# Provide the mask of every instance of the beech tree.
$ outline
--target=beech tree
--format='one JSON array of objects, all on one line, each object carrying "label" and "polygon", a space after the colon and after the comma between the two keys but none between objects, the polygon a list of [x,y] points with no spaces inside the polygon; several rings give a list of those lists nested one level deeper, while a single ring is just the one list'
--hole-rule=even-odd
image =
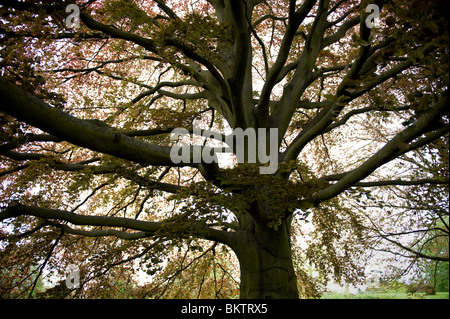
[{"label": "beech tree", "polygon": [[[136,260],[152,275],[179,263],[175,276],[191,263],[205,270],[197,282],[200,287],[211,278],[238,282],[240,298],[294,298],[312,294],[314,283],[301,268],[301,262],[309,262],[320,272],[332,272],[334,276],[350,281],[360,273],[353,265],[352,253],[361,253],[368,217],[348,204],[370,196],[370,190],[388,187],[448,187],[448,168],[441,167],[443,174],[431,174],[417,156],[413,174],[400,174],[394,167],[413,153],[434,156],[436,147],[448,152],[448,43],[447,2],[438,1],[246,0],[172,1],[107,0],[70,2],[6,0],[1,4],[1,143],[0,147],[2,295],[12,297],[31,296],[44,269],[62,273],[70,263],[80,267],[82,289],[91,289],[91,296],[108,296],[97,292],[104,285],[123,296],[130,290]],[[262,175],[266,162],[257,157],[256,164],[251,159],[251,150],[270,151],[270,129],[276,129],[277,171]],[[295,258],[302,231],[292,226],[312,222],[316,233],[302,258]],[[178,142],[170,132],[182,127],[189,133],[178,137],[189,145],[188,161],[173,161]],[[244,157],[211,162],[212,154],[227,145],[235,151],[242,144]],[[448,213],[442,214],[441,200],[435,200],[441,230],[448,236]],[[232,297],[234,288],[214,281],[215,297]],[[239,279],[227,267],[231,251],[239,262]],[[255,140],[229,135],[238,130],[258,132]],[[188,247],[177,258],[168,253],[173,247]],[[378,141],[365,146],[360,142],[378,132]],[[203,257],[215,258],[216,254],[225,261],[199,264]],[[153,296],[178,296],[161,290]],[[448,254],[436,257],[448,262]],[[386,205],[395,204],[386,197]]]}]

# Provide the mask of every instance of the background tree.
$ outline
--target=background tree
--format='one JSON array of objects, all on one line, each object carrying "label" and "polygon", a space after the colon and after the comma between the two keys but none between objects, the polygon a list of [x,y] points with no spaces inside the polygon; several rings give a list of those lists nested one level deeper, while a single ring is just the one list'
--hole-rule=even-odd
[{"label": "background tree", "polygon": [[[367,1],[249,1],[80,1],[80,28],[67,29],[65,1],[5,1],[1,8],[1,133],[2,268],[14,269],[21,279],[46,270],[61,274],[69,263],[79,265],[83,280],[81,294],[99,297],[101,284],[135,272],[135,263],[145,259],[149,274],[171,267],[169,250],[185,243],[191,259],[182,258],[171,274],[183,273],[185,260],[190,266],[199,262],[199,270],[222,264],[215,259],[223,247],[221,259],[233,252],[239,263],[240,298],[297,298],[301,295],[315,295],[314,282],[300,266],[309,262],[322,274],[332,274],[338,279],[353,281],[362,274],[354,258],[363,252],[364,213],[352,210],[350,198],[368,197],[368,188],[399,185],[448,185],[448,174],[424,177],[426,170],[418,164],[417,174],[392,176],[392,166],[414,150],[432,156],[429,143],[441,143],[442,150],[448,150],[448,24],[444,16],[448,5],[440,1],[373,1],[381,9],[380,28],[371,28]],[[175,142],[168,137],[173,128],[182,127],[191,131],[195,119],[224,138],[232,129],[263,128],[278,130],[278,172],[267,175],[259,174],[260,163],[174,163],[169,154]],[[311,221],[317,234],[302,253],[291,245],[300,242],[301,226]],[[8,296],[31,296],[26,281],[1,283]],[[205,153],[222,141],[192,137],[192,143],[201,144]],[[384,139],[368,145],[354,143],[370,136],[375,129]],[[213,281],[215,297],[234,295],[231,288],[227,290]],[[215,242],[211,248],[189,249],[193,240]],[[211,273],[233,281],[233,273],[225,268]],[[439,257],[448,262],[448,255]]]},{"label": "background tree", "polygon": [[[448,184],[433,184],[430,179],[431,183],[420,185],[408,185],[409,183],[402,185],[390,185],[372,192],[364,200],[358,199],[352,204],[355,210],[364,211],[367,218],[366,230],[371,242],[369,246],[376,250],[390,253],[398,260],[396,270],[393,274],[394,277],[407,274],[423,282],[425,276],[427,283],[431,286],[436,286],[438,281],[446,281],[445,268],[448,275],[448,227],[449,221],[448,210]],[[400,171],[414,178],[431,179],[441,177],[448,178],[448,152],[445,146],[449,142],[443,139],[427,145],[421,152],[415,151],[402,157],[402,161],[397,162],[396,172]]]}]

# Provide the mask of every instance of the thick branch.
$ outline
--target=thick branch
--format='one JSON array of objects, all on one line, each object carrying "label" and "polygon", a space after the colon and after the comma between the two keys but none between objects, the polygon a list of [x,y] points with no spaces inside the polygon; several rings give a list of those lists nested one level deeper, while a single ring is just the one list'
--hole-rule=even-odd
[{"label": "thick branch", "polygon": [[[364,84],[361,89],[348,91],[348,80],[355,76],[363,66],[365,61],[361,56],[367,56],[369,49],[368,47],[360,52],[360,58],[355,62],[339,86],[336,92],[336,97],[343,93],[347,95],[345,99],[339,102],[335,102],[328,100],[321,102],[323,108],[304,128],[296,137],[285,152],[284,157],[287,160],[296,158],[301,151],[311,140],[320,135],[339,125],[339,123],[332,124],[334,118],[338,116],[344,107],[348,103],[408,68],[412,66],[415,60],[411,57],[377,76],[372,80]],[[426,55],[436,49],[436,43],[429,43],[418,50]]]},{"label": "thick branch", "polygon": [[307,88],[314,80],[312,71],[315,67],[318,56],[320,52],[324,33],[326,29],[327,21],[327,13],[329,2],[325,0],[319,2],[319,4],[316,17],[307,36],[304,49],[299,59],[299,63],[291,80],[283,89],[283,95],[280,102],[272,113],[270,120],[271,126],[279,127],[279,144],[286,132],[293,115],[297,108],[297,103],[292,103],[292,101],[299,101],[302,95]]},{"label": "thick branch", "polygon": [[248,79],[249,66],[251,66],[251,46],[250,29],[247,23],[247,4],[243,1],[230,1],[233,20],[232,21],[234,29],[235,41],[234,49],[235,51],[235,59],[232,71],[231,78],[227,80],[230,91],[231,104],[235,122],[235,126],[245,128],[247,127],[245,112],[243,103],[244,85],[246,78]]},{"label": "thick branch", "polygon": [[329,36],[325,37],[322,43],[322,47],[324,48],[338,41],[345,36],[346,32],[351,28],[358,24],[361,20],[361,16],[357,16],[342,24],[340,28],[333,34]]},{"label": "thick branch", "polygon": [[286,31],[284,36],[275,62],[270,70],[262,90],[260,99],[256,111],[259,118],[260,126],[263,127],[267,127],[270,97],[273,89],[276,84],[280,74],[288,58],[292,43],[295,37],[298,28],[312,8],[316,1],[308,1],[310,0],[304,2],[302,6],[294,13],[293,12],[295,3],[290,5],[290,14]]},{"label": "thick branch", "polygon": [[106,227],[123,227],[129,229],[147,232],[151,236],[160,229],[163,223],[158,222],[149,222],[120,217],[91,216],[81,215],[62,210],[36,207],[18,204],[14,204],[7,207],[7,208],[0,212],[0,222],[6,219],[24,215],[33,216],[45,219],[58,220],[62,220],[77,225],[103,226]]},{"label": "thick branch", "polygon": [[170,153],[171,147],[157,145],[146,142],[127,136],[119,131],[107,126],[98,125],[89,121],[82,120],[53,107],[50,106],[36,97],[13,84],[0,76],[0,94],[3,98],[0,110],[42,130],[76,145],[106,154],[138,163],[144,166],[151,165],[176,166],[189,166],[198,168],[204,177],[208,180],[215,178],[218,167],[217,163],[205,164],[195,164],[193,160],[188,163],[184,163],[174,164],[170,157]]},{"label": "thick branch", "polygon": [[66,225],[54,223],[49,224],[56,227],[62,229],[65,234],[69,234],[82,236],[87,237],[115,237],[120,238],[126,240],[134,240],[149,237],[149,233],[140,231],[138,232],[127,232],[110,229],[102,230],[95,230],[89,231],[77,229],[72,228]]},{"label": "thick branch", "polygon": [[436,105],[421,117],[412,125],[400,132],[375,154],[357,168],[347,173],[336,183],[328,187],[314,195],[309,199],[304,201],[311,204],[316,205],[323,201],[333,198],[353,185],[368,176],[379,167],[395,158],[398,152],[402,150],[403,146],[409,143],[426,132],[430,124],[439,120],[446,111],[450,100],[448,96],[448,91],[439,100]]},{"label": "thick branch", "polygon": [[[25,215],[28,216],[33,216],[45,219],[64,221],[77,225],[82,225],[108,227],[119,227],[140,232],[144,232],[147,236],[153,236],[167,224],[167,222],[156,222],[144,221],[122,217],[94,216],[81,215],[62,210],[29,206],[13,203],[0,212],[0,221],[7,219]],[[230,240],[231,233],[210,228],[207,225],[199,223],[195,225],[191,224],[181,225],[176,227],[176,236],[192,236],[220,242],[225,244]],[[113,236],[120,235],[119,233],[109,230],[109,234]],[[97,233],[97,235],[107,236],[107,232]],[[170,232],[170,228],[165,227],[165,230]]]},{"label": "thick branch", "polygon": [[158,5],[158,7],[162,10],[172,19],[178,20],[180,19],[173,10],[170,9],[164,2],[165,1],[158,0],[154,0]]},{"label": "thick branch", "polygon": [[15,117],[20,120],[37,127],[51,134],[76,145],[84,147],[107,154],[139,163],[143,165],[158,165],[173,166],[170,156],[170,147],[151,144],[121,134],[114,129],[94,124],[84,120],[79,119],[64,112],[48,105],[34,96],[16,86],[2,77],[0,77],[0,93],[3,99],[0,110]]}]

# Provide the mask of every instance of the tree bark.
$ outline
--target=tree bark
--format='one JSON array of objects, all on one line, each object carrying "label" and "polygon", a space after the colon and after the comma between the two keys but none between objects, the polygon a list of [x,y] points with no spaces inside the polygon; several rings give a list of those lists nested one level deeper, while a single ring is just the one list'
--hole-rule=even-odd
[{"label": "tree bark", "polygon": [[240,299],[299,299],[297,284],[297,280],[292,261],[290,238],[290,219],[286,219],[277,231],[270,229],[265,225],[254,222],[245,230],[237,233],[234,249],[240,264],[241,279],[240,290]]}]

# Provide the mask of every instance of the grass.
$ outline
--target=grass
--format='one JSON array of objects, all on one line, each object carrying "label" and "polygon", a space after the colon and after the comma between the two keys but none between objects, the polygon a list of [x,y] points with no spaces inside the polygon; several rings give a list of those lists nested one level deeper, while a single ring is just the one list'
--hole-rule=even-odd
[{"label": "grass", "polygon": [[325,293],[322,297],[322,299],[449,299],[449,292],[437,292],[436,295],[426,295],[423,293],[408,294],[408,293],[400,291],[388,291],[386,292],[370,292],[362,293],[354,295],[350,294],[335,293],[331,292]]}]

